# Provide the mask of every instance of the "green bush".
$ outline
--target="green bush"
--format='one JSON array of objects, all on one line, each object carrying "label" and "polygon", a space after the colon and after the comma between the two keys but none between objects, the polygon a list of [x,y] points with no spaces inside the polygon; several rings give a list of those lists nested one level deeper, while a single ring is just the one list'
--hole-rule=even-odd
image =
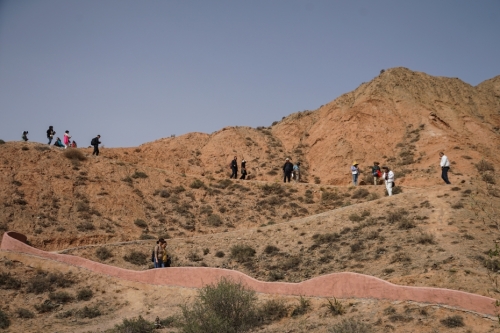
[{"label": "green bush", "polygon": [[93,293],[91,289],[85,288],[80,290],[79,290],[77,294],[77,299],[81,301],[86,301],[90,300],[93,296]]},{"label": "green bush", "polygon": [[182,316],[179,323],[181,332],[188,333],[231,333],[246,332],[251,330],[259,325],[256,303],[257,298],[254,291],[246,288],[240,283],[237,283],[223,277],[216,285],[208,285],[201,289],[198,297],[195,303],[189,307],[187,306],[182,306]]},{"label": "green bush", "polygon": [[20,308],[16,310],[16,313],[19,318],[28,319],[34,318],[34,316],[35,316],[33,312],[27,309],[23,308]]},{"label": "green bush", "polygon": [[67,158],[71,160],[85,161],[87,158],[80,150],[76,149],[68,149],[64,151],[63,155]]},{"label": "green bush", "polygon": [[152,323],[146,320],[141,316],[131,319],[123,319],[122,324],[116,325],[112,331],[112,333],[153,333],[155,330],[155,325]]},{"label": "green bush", "polygon": [[0,310],[0,329],[5,329],[9,327],[11,323],[9,318],[7,314],[4,311]]},{"label": "green bush", "polygon": [[341,302],[339,301],[334,297],[334,301],[333,303],[328,299],[327,298],[328,304],[326,305],[331,314],[335,315],[342,315],[346,313],[346,311]]},{"label": "green bush", "polygon": [[98,248],[97,248],[95,253],[98,259],[102,261],[104,261],[112,257],[113,257],[113,255],[110,250],[104,247],[100,247]]},{"label": "green bush", "polygon": [[138,266],[143,265],[147,263],[148,256],[147,255],[143,253],[138,251],[132,250],[130,253],[130,254],[124,256],[123,259],[128,262]]},{"label": "green bush", "polygon": [[253,248],[247,245],[243,245],[237,244],[239,245],[234,245],[231,249],[231,258],[241,263],[247,262],[251,260],[254,256],[256,252]]},{"label": "green bush", "polygon": [[372,331],[371,327],[368,325],[360,321],[353,318],[349,318],[351,319],[346,319],[339,323],[334,325],[329,331],[329,333],[371,333]]}]

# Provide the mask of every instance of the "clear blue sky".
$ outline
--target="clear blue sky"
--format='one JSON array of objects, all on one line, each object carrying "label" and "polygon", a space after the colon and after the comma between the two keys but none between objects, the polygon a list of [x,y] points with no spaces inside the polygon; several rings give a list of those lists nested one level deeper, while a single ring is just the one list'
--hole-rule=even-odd
[{"label": "clear blue sky", "polygon": [[438,76],[457,77],[473,85],[500,74],[500,0],[465,1],[457,0],[379,1],[211,0],[154,1],[98,0],[73,1],[63,0],[0,0],[0,139],[19,141],[23,130],[29,130],[31,141],[46,142],[45,133],[49,125],[54,126],[58,136],[68,129],[79,145],[89,145],[91,138],[99,133],[105,146],[134,146],[163,137],[197,131],[210,133],[226,126],[267,126],[292,112],[315,109],[377,76],[380,70],[400,66]]}]

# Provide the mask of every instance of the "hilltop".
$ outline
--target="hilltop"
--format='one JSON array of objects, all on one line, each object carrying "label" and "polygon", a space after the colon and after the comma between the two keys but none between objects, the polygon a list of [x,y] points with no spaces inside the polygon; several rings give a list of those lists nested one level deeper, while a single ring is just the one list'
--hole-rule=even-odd
[{"label": "hilltop", "polygon": [[[496,218],[500,212],[500,193],[496,171],[500,158],[500,75],[474,87],[456,78],[435,77],[403,68],[392,68],[316,110],[294,113],[266,128],[229,127],[210,134],[194,133],[161,139],[132,148],[104,148],[99,157],[93,157],[87,148],[64,150],[38,143],[9,142],[0,145],[0,200],[0,229],[24,233],[33,247],[82,257],[131,270],[148,270],[151,264],[148,259],[136,264],[123,259],[134,251],[149,256],[156,237],[167,237],[174,266],[215,267],[237,270],[263,281],[300,282],[326,273],[348,271],[370,275],[398,284],[413,286],[429,286],[461,290],[498,299],[500,291],[496,283],[500,261],[490,252],[500,240],[500,225]],[[31,257],[3,252],[7,266],[1,269],[28,284],[27,278],[36,275],[35,268],[83,274],[73,291],[85,287],[101,292],[91,303],[106,310],[101,318],[83,320],[81,332],[110,328],[122,318],[142,314],[148,318],[162,314],[159,304],[178,314],[178,305],[194,297],[194,291],[130,283]],[[361,300],[344,300],[354,305],[347,316],[358,316],[382,333],[392,328],[399,332],[430,331],[440,328],[439,320],[454,313],[454,309],[434,308],[425,315],[411,304]],[[300,330],[293,323],[294,319],[285,319],[266,328],[267,332],[325,332],[325,324],[339,321],[324,314],[301,319]],[[383,185],[373,186],[369,168],[374,160],[395,170],[398,194],[387,198]],[[75,327],[60,318],[61,310],[36,314],[36,319],[16,321],[13,327],[27,331],[43,330],[29,326],[39,319],[50,322],[51,331],[74,331]],[[12,315],[20,305],[34,309],[44,298],[21,291],[0,290],[11,305],[3,304],[2,309]],[[283,184],[281,169],[286,157],[302,163],[302,183]],[[229,180],[229,163],[233,156],[247,160],[249,180]],[[492,320],[461,312],[468,328],[475,327],[473,331],[490,332],[497,328]],[[445,186],[440,178],[438,151],[444,151],[452,162],[450,177],[452,186]],[[352,188],[349,167],[355,159],[362,166],[361,186]],[[391,321],[383,310],[391,306],[413,319]],[[251,247],[255,254],[243,259],[231,255],[235,246]],[[122,294],[115,300],[105,292],[109,282]],[[171,297],[153,304],[153,294],[166,291]],[[113,254],[107,258],[100,256],[97,249]],[[324,300],[317,299],[312,301],[319,310]]]}]

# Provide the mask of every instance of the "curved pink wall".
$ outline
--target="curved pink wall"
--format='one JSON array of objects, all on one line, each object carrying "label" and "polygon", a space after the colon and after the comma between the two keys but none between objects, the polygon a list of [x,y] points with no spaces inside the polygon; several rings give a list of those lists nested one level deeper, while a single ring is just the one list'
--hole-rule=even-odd
[{"label": "curved pink wall", "polygon": [[237,271],[223,269],[200,267],[176,267],[165,269],[156,269],[145,271],[133,271],[103,264],[79,257],[46,252],[29,246],[25,244],[26,236],[13,232],[5,232],[0,249],[30,254],[85,268],[95,272],[122,279],[151,284],[198,288],[215,283],[222,277],[229,277],[244,284],[259,293],[290,295],[298,295],[314,297],[365,298],[383,299],[397,301],[412,301],[424,303],[441,304],[488,315],[496,315],[495,299],[479,295],[448,289],[419,287],[399,286],[374,277],[355,273],[334,273],[314,278],[300,283],[266,282],[259,281]]}]

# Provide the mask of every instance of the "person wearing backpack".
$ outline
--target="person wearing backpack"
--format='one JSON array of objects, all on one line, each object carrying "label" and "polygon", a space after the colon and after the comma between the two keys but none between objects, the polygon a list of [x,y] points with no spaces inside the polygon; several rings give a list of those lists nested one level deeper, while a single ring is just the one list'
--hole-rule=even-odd
[{"label": "person wearing backpack", "polygon": [[385,183],[388,195],[391,196],[392,196],[392,189],[395,185],[394,180],[394,175],[393,171],[390,170],[389,167],[385,166],[381,168],[384,170],[384,174],[382,176],[385,181]]},{"label": "person wearing backpack", "polygon": [[377,185],[380,177],[381,177],[381,170],[379,166],[379,162],[374,162],[374,165],[372,167],[372,174],[374,178],[374,185]]},{"label": "person wearing backpack", "polygon": [[99,140],[101,136],[99,135],[96,136],[96,137],[91,140],[91,144],[94,148],[94,150],[92,154],[98,156],[99,154],[99,150],[98,146],[101,142]]},{"label": "person wearing backpack", "polygon": [[288,182],[290,183],[292,171],[293,171],[293,164],[291,163],[289,158],[286,158],[285,163],[283,167],[284,177],[284,182],[286,183],[288,178]]},{"label": "person wearing backpack", "polygon": [[47,139],[49,140],[48,145],[50,145],[52,141],[53,137],[56,133],[53,128],[53,126],[49,126],[49,129],[47,131]]},{"label": "person wearing backpack", "polygon": [[23,131],[22,138],[22,140],[26,142],[27,141],[29,140],[27,136],[28,135],[28,131]]},{"label": "person wearing backpack", "polygon": [[234,179],[237,179],[238,166],[237,165],[237,156],[234,156],[234,158],[231,162],[230,165],[230,169],[231,167],[232,173],[230,179],[232,179],[234,175]]}]

